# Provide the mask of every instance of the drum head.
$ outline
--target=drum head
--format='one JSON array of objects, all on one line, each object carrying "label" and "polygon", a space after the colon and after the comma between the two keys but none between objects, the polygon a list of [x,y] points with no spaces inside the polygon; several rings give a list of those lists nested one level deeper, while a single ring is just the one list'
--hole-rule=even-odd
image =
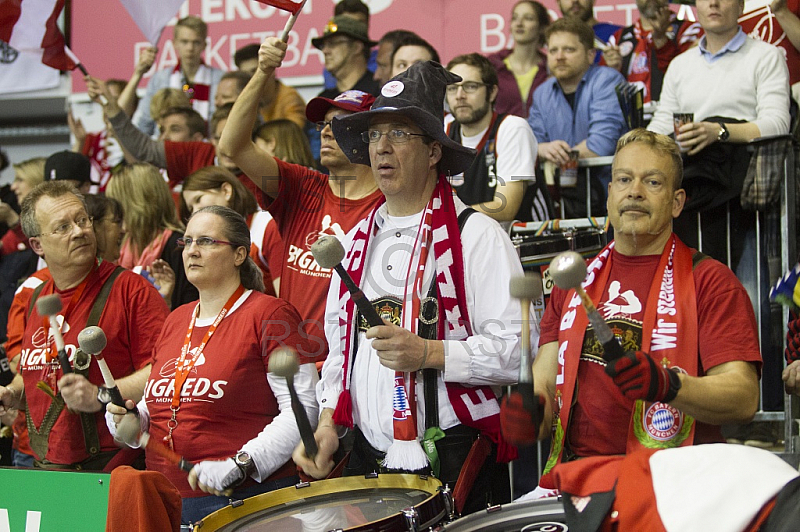
[{"label": "drum head", "polygon": [[409,475],[387,474],[372,478],[348,477],[304,483],[259,495],[245,500],[236,507],[228,506],[211,514],[195,526],[195,532],[222,531],[250,531],[282,532],[287,531],[322,532],[330,530],[406,530],[405,517],[401,514],[405,509],[414,508],[418,517],[417,522],[421,528],[431,527],[443,521],[447,512],[439,490],[441,483],[434,478]]},{"label": "drum head", "polygon": [[455,532],[568,532],[562,503],[560,499],[547,499],[516,503],[512,503],[498,507],[491,508],[456,520],[442,527],[442,531]]}]

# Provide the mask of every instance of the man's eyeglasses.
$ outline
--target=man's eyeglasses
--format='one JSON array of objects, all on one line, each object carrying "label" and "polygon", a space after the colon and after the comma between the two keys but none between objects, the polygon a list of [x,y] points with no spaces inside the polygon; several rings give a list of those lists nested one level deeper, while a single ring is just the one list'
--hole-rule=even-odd
[{"label": "man's eyeglasses", "polygon": [[412,133],[398,129],[394,129],[384,132],[377,130],[369,130],[361,133],[362,140],[366,143],[375,143],[379,142],[382,136],[386,135],[388,140],[392,144],[401,144],[408,143],[413,136],[426,137],[428,135]]},{"label": "man's eyeglasses", "polygon": [[40,233],[37,237],[46,236],[52,236],[63,237],[69,235],[73,230],[73,228],[76,224],[82,231],[93,226],[93,218],[84,215],[73,221],[65,222],[58,225],[53,231]]},{"label": "man's eyeglasses", "polygon": [[330,126],[332,123],[332,121],[319,121],[315,123],[315,128],[317,132],[321,132],[326,126]]},{"label": "man's eyeglasses", "polygon": [[465,93],[470,94],[474,93],[482,87],[487,86],[487,84],[483,83],[469,81],[455,84],[451,84],[446,87],[446,93],[449,95],[455,95],[460,87]]},{"label": "man's eyeglasses", "polygon": [[190,247],[194,242],[199,247],[204,248],[208,248],[217,244],[222,244],[234,246],[237,246],[231,242],[214,239],[210,237],[199,237],[195,238],[189,237],[183,237],[176,240],[177,245],[181,247]]}]

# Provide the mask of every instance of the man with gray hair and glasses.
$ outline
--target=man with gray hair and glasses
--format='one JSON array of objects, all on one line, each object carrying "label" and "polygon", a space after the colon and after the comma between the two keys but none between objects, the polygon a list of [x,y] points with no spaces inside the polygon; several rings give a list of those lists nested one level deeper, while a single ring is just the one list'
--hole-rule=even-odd
[{"label": "man with gray hair and glasses", "polygon": [[[113,459],[120,450],[106,427],[103,413],[110,398],[98,366],[78,346],[77,336],[86,326],[99,325],[108,339],[103,354],[123,398],[139,401],[150,369],[151,350],[168,312],[164,301],[152,285],[143,277],[96,258],[96,239],[83,198],[72,185],[63,181],[51,181],[40,184],[23,200],[21,216],[22,228],[34,252],[47,262],[52,278],[33,292],[22,347],[18,373],[12,382],[0,389],[0,416],[8,409],[25,405],[31,446],[36,458],[34,466],[47,469],[99,471],[117,464]],[[55,338],[63,337],[63,347],[58,349]],[[65,407],[76,415],[64,411]]]}]

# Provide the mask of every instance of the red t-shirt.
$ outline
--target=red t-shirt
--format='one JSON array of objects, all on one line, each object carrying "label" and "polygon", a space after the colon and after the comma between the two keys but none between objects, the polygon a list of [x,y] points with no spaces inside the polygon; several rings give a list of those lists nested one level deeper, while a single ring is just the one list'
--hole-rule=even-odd
[{"label": "red t-shirt", "polygon": [[18,251],[22,251],[29,248],[28,240],[23,233],[19,224],[18,224],[11,228],[2,236],[0,250],[0,256],[8,255]]},{"label": "red t-shirt", "polygon": [[[168,310],[162,298],[149,282],[133,272],[125,271],[115,281],[98,324],[104,330],[108,343],[102,354],[115,378],[127,376],[150,363],[154,343],[168,314]],[[51,344],[45,336],[44,320],[34,308],[27,323],[21,349],[20,371],[23,377],[29,415],[37,428],[52,400],[35,386],[43,378],[46,370],[45,356]],[[62,334],[71,362],[78,347],[77,336],[83,330],[94,302],[104,282],[117,266],[103,261],[91,276],[81,297],[72,309],[67,309],[75,289],[57,292],[52,282],[45,286],[39,298],[56,292],[61,298],[63,307],[68,313],[62,326]],[[79,417],[64,409],[52,429],[49,439],[48,460],[58,464],[72,464],[88,458]],[[94,413],[102,451],[110,451],[118,449],[106,427],[104,411]],[[96,363],[92,361],[89,367],[88,378],[93,384],[103,384],[103,379]],[[59,367],[55,376],[59,378],[63,375]]]},{"label": "red t-shirt", "polygon": [[319,326],[314,328],[318,336],[320,361],[327,355],[327,344],[324,338],[324,315],[328,288],[332,270],[321,268],[314,259],[309,247],[322,235],[335,235],[341,240],[362,218],[367,216],[381,196],[381,192],[377,191],[361,199],[351,200],[336,196],[329,185],[329,176],[302,166],[291,164],[275,159],[279,167],[280,181],[278,197],[270,204],[268,198],[263,192],[256,195],[263,208],[268,209],[275,220],[284,244],[283,263],[280,276],[280,297],[292,303],[305,320],[314,320]]},{"label": "red t-shirt", "polygon": [[[30,305],[30,299],[35,289],[43,282],[52,279],[49,269],[45,268],[35,272],[18,287],[9,310],[7,330],[8,339],[5,346],[8,359],[12,360],[20,353]],[[34,451],[30,448],[25,414],[21,410],[13,424],[14,438],[13,448],[23,453],[32,455]]]},{"label": "red t-shirt", "polygon": [[[693,272],[697,302],[700,376],[705,375],[706,370],[726,362],[740,360],[761,364],[754,313],[748,295],[731,270],[713,259],[706,259],[699,263]],[[598,345],[590,325],[585,333],[578,373],[576,400],[571,411],[568,432],[568,447],[578,456],[625,454],[630,418],[634,402],[624,396],[606,373],[602,353],[593,352],[592,346]],[[614,251],[611,272],[601,300],[596,306],[626,350],[637,350],[641,344],[643,317],[651,282],[656,273],[660,256],[629,257]],[[566,292],[555,287],[541,322],[540,346],[557,340]],[[719,427],[698,422],[696,428],[696,443],[722,442]]]},{"label": "red t-shirt", "polygon": [[[214,146],[208,142],[179,142],[165,141],[164,145],[167,164],[166,168],[168,176],[170,189],[181,183],[192,173],[202,168],[216,164],[216,155]],[[245,174],[241,173],[237,177],[248,190],[258,197],[261,191]]]},{"label": "red t-shirt", "polygon": [[[745,11],[739,21],[744,32],[751,37],[777,46],[784,54],[788,63],[791,84],[800,81],[800,53],[790,41],[782,27],[769,8],[769,3],[752,2],[745,2]],[[800,0],[787,0],[787,8],[794,14],[800,16]],[[748,10],[754,4],[758,4],[757,8]]]},{"label": "red t-shirt", "polygon": [[[193,367],[181,391],[181,405],[177,417],[178,424],[172,435],[175,451],[190,461],[219,460],[231,457],[247,442],[257,436],[279,412],[277,402],[267,381],[268,354],[281,345],[293,347],[300,353],[308,352],[307,340],[298,330],[300,318],[295,309],[285,301],[252,291],[240,306],[234,308],[220,323]],[[196,303],[181,306],[171,313],[155,346],[153,367],[144,394],[150,416],[150,434],[159,444],[168,433],[167,424],[171,417],[170,408],[174,393],[175,369]],[[147,469],[163,472],[179,490],[182,497],[205,496],[203,492],[191,490],[184,473],[155,453],[146,453]],[[191,345],[194,349],[201,343],[209,327],[194,325]],[[285,467],[278,470],[276,478],[283,474],[294,474],[294,468]]]},{"label": "red t-shirt", "polygon": [[252,215],[249,221],[251,240],[251,257],[263,272],[265,284],[269,283],[266,293],[270,295],[275,295],[272,281],[279,278],[283,262],[283,244],[275,222],[270,213],[262,210]]}]

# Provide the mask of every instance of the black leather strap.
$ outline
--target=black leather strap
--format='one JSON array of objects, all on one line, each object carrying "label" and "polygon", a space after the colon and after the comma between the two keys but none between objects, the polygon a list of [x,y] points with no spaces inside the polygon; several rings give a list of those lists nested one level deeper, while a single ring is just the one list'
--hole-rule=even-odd
[{"label": "black leather strap", "polygon": [[[49,447],[49,434],[65,405],[59,393],[48,407],[40,427],[36,429],[30,416],[26,416],[26,422],[29,430],[31,447],[37,455],[44,459]],[[98,324],[114,282],[125,269],[118,266],[106,280],[94,302],[85,326],[94,326]],[[90,457],[94,457],[100,453],[100,445],[96,422],[96,413],[83,413],[79,415],[84,436],[85,448]],[[88,378],[90,356],[78,349],[75,356],[74,372]],[[47,283],[43,282],[33,292],[28,311],[29,318],[36,301]]]}]

